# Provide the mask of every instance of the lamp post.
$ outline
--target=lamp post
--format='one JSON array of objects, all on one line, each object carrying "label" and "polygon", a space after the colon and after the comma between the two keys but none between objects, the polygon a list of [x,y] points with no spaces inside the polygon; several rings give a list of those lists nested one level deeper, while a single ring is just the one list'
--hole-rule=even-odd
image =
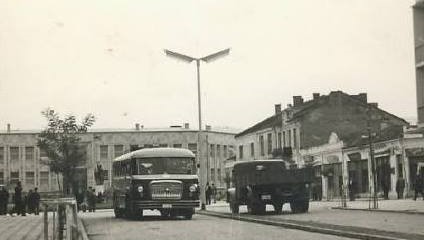
[{"label": "lamp post", "polygon": [[187,63],[191,63],[192,61],[196,61],[197,73],[197,80],[198,102],[198,118],[199,124],[197,148],[197,154],[200,166],[200,192],[201,208],[202,210],[206,209],[206,201],[205,190],[207,178],[207,172],[208,170],[206,164],[205,158],[202,158],[201,142],[202,128],[201,108],[200,73],[200,62],[203,61],[207,63],[211,62],[217,59],[225,56],[229,54],[230,48],[211,54],[201,58],[196,58],[168,50],[164,50],[166,55],[170,57],[174,58]]}]

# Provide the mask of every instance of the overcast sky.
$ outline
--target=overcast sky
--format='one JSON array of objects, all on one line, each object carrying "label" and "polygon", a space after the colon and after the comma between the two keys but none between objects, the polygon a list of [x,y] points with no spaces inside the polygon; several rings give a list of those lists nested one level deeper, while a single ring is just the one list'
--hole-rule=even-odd
[{"label": "overcast sky", "polygon": [[172,1],[108,0],[38,1],[0,0],[0,129],[5,129],[7,123],[11,123],[13,129],[39,129],[46,124],[39,112],[49,106],[63,114],[75,114],[80,117],[90,112],[97,116],[96,128],[132,128],[137,121],[146,127],[162,127],[189,122],[192,127],[197,127],[197,88],[195,63],[189,64],[168,58],[163,53],[164,48],[199,57],[230,47],[230,55],[215,62],[201,65],[202,102],[204,123],[214,126],[227,126],[240,129],[246,128],[273,114],[274,104],[281,103],[283,107],[292,102],[292,95],[302,95],[307,101],[315,91],[325,95],[334,90],[341,90],[350,94],[368,93],[369,102],[378,102],[382,109],[407,119],[416,118],[416,103],[412,15],[413,0],[286,0],[266,1],[248,0],[240,1],[186,0]]}]

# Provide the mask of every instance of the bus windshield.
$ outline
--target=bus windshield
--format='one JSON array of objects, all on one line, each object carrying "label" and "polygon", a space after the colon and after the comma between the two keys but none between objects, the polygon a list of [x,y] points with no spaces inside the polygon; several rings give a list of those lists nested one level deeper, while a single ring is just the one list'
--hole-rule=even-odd
[{"label": "bus windshield", "polygon": [[182,158],[160,157],[154,158],[142,158],[136,159],[137,167],[137,174],[141,175],[162,174],[196,174],[196,170],[195,165],[194,158]]}]

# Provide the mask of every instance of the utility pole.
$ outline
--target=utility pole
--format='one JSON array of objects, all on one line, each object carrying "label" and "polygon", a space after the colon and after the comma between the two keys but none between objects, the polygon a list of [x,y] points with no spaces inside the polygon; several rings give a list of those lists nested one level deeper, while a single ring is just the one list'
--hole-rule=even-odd
[{"label": "utility pole", "polygon": [[168,50],[164,50],[166,55],[173,58],[183,61],[187,63],[191,63],[192,61],[196,61],[197,73],[197,80],[198,108],[198,112],[199,128],[197,138],[198,136],[197,151],[197,158],[199,162],[200,166],[200,191],[201,209],[204,210],[206,209],[206,200],[205,191],[207,179],[207,175],[209,171],[207,166],[207,162],[208,152],[206,152],[206,159],[202,155],[202,137],[203,133],[202,128],[201,105],[200,70],[200,61],[203,61],[207,63],[215,60],[229,54],[230,48],[211,54],[201,58],[196,58]]},{"label": "utility pole", "polygon": [[[378,209],[377,185],[376,165],[374,157],[373,140],[373,136],[371,122],[371,111],[370,107],[368,107],[367,114],[367,127],[368,137],[369,153],[369,157],[370,161],[373,185],[372,192],[370,192],[371,196],[371,198],[369,204],[369,208],[376,209]],[[372,205],[371,207],[371,203],[372,201]]]}]

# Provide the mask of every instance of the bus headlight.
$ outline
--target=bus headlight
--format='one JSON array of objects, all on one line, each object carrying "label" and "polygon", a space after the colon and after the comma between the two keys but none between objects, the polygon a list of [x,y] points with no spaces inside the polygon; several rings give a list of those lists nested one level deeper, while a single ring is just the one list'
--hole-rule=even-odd
[{"label": "bus headlight", "polygon": [[197,191],[197,184],[194,184],[189,187],[189,191],[192,193]]},{"label": "bus headlight", "polygon": [[142,193],[143,191],[143,186],[138,186],[138,188],[137,189],[139,193]]}]

